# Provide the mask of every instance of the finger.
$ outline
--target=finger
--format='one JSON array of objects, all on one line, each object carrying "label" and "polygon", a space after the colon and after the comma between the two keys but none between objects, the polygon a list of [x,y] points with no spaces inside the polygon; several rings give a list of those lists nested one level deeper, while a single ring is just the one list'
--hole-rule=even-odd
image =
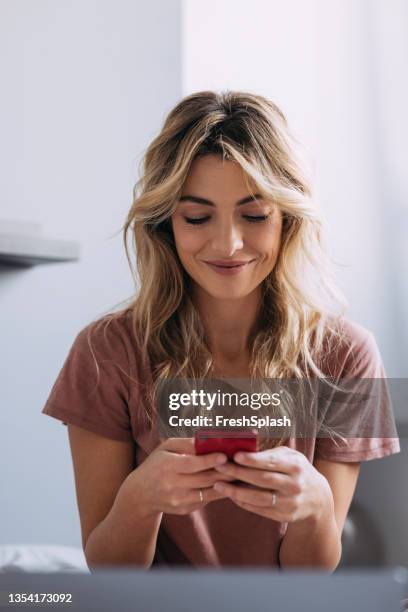
[{"label": "finger", "polygon": [[195,439],[191,437],[189,438],[168,438],[162,445],[162,449],[173,453],[174,455],[180,463],[178,469],[179,473],[192,473],[201,471],[212,468],[216,465],[219,465],[226,462],[228,458],[225,454],[218,452],[211,453],[204,455],[195,455]]},{"label": "finger", "polygon": [[236,463],[257,469],[265,470],[269,470],[286,474],[290,474],[296,471],[299,460],[297,456],[299,453],[286,447],[279,447],[272,449],[267,449],[263,451],[255,452],[244,452],[240,451],[234,455],[233,459]]},{"label": "finger", "polygon": [[293,491],[293,483],[290,475],[279,473],[265,469],[259,469],[244,467],[237,465],[232,462],[227,463],[219,466],[215,466],[215,470],[221,475],[229,475],[240,481],[255,485],[260,488],[279,490],[283,493],[288,494]]},{"label": "finger", "polygon": [[231,499],[263,507],[272,508],[272,496],[275,491],[265,491],[246,485],[235,485],[223,482],[214,484],[214,489],[229,496]]},{"label": "finger", "polygon": [[273,520],[278,520],[276,513],[273,509],[270,509],[243,502],[233,499],[232,501],[238,506],[248,511],[265,517],[275,519]]},{"label": "finger", "polygon": [[192,511],[204,507],[207,503],[228,497],[221,493],[216,491],[211,487],[209,488],[200,488],[181,493],[175,498],[169,502],[169,508],[175,510]]},{"label": "finger", "polygon": [[[187,495],[185,499],[185,504],[194,504],[198,503],[201,507],[206,504],[210,502],[215,501],[219,499],[223,499],[227,498],[227,495],[218,491],[214,490],[213,486],[208,488],[199,488],[190,491]],[[203,500],[201,502],[200,493],[200,489],[202,493]]]},{"label": "finger", "polygon": [[161,448],[167,450],[171,452],[182,454],[188,454],[195,455],[195,445],[193,437],[187,438],[181,438],[174,437],[166,439],[161,445]]},{"label": "finger", "polygon": [[205,471],[194,474],[181,474],[177,482],[179,487],[187,489],[196,489],[208,487],[213,487],[214,483],[221,480],[223,481],[230,482],[234,481],[236,479],[234,477],[227,474],[220,474],[213,469]]},{"label": "finger", "polygon": [[178,472],[186,474],[199,472],[213,468],[217,465],[225,463],[228,459],[226,455],[218,452],[216,452],[203,455],[184,455],[180,454],[175,456],[177,463]]},{"label": "finger", "polygon": [[287,522],[293,520],[289,518],[291,511],[291,497],[279,496],[275,504],[269,508],[255,505],[247,502],[243,502],[236,499],[230,498],[233,503],[243,508],[244,509],[277,521],[280,522]]}]

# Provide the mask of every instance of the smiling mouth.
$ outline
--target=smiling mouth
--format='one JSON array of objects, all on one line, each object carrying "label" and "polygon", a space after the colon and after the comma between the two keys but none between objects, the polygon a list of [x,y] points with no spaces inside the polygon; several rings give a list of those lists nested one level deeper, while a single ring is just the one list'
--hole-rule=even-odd
[{"label": "smiling mouth", "polygon": [[255,261],[254,259],[247,262],[242,262],[238,264],[217,264],[210,262],[204,261],[205,264],[215,273],[222,276],[229,277],[233,278],[240,274],[240,272],[244,271],[249,265]]},{"label": "smiling mouth", "polygon": [[235,268],[239,268],[244,266],[256,260],[254,259],[248,261],[236,263],[226,264],[219,264],[211,261],[207,261],[203,262],[205,263],[212,266],[223,269]]}]

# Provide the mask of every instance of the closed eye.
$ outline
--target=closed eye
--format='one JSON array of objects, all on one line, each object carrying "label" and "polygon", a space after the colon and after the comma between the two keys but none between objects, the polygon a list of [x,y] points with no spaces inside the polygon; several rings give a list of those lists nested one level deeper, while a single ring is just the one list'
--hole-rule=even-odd
[{"label": "closed eye", "polygon": [[187,223],[194,224],[200,224],[205,222],[211,217],[207,216],[204,216],[206,217],[198,218],[194,218],[184,217],[184,218]]},{"label": "closed eye", "polygon": [[[249,222],[260,222],[264,221],[269,218],[270,215],[253,216],[251,215],[243,215],[243,218],[247,220]],[[210,220],[210,216],[203,216],[205,217],[196,218],[184,217],[185,221],[190,224],[201,224],[205,223],[209,218]]]},{"label": "closed eye", "polygon": [[265,221],[269,216],[270,215],[255,216],[247,215],[243,215],[245,219],[251,222],[256,222]]}]

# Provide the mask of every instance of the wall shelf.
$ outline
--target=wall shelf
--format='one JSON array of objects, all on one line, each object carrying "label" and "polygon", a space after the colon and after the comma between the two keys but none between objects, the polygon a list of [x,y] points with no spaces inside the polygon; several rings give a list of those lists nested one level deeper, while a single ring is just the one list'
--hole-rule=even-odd
[{"label": "wall shelf", "polygon": [[42,234],[39,224],[4,220],[0,220],[0,263],[1,267],[30,267],[41,264],[75,261],[79,259],[80,250],[78,242],[74,241],[46,238]]}]

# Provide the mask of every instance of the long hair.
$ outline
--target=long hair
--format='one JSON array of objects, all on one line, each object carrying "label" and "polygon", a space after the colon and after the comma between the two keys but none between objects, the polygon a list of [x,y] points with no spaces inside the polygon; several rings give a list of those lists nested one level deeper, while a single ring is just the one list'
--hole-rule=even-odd
[{"label": "long hair", "polygon": [[[273,102],[260,95],[237,91],[216,92],[201,91],[185,97],[168,113],[160,132],[149,145],[144,155],[142,173],[133,190],[133,201],[122,229],[127,260],[139,290],[126,308],[131,314],[134,340],[148,359],[154,384],[170,378],[202,379],[212,375],[214,364],[200,315],[192,300],[191,280],[181,263],[176,250],[170,219],[174,211],[193,160],[202,155],[215,155],[237,162],[243,168],[249,190],[251,181],[263,198],[272,199],[282,214],[281,246],[274,268],[262,283],[262,296],[257,327],[249,338],[251,378],[302,378],[309,376],[323,378],[328,375],[321,368],[322,358],[340,339],[340,332],[335,319],[346,310],[347,303],[334,281],[330,262],[322,242],[321,221],[313,195],[311,183],[300,145],[290,131],[284,114]],[[136,257],[136,270],[133,266],[128,246],[130,234]]]}]

